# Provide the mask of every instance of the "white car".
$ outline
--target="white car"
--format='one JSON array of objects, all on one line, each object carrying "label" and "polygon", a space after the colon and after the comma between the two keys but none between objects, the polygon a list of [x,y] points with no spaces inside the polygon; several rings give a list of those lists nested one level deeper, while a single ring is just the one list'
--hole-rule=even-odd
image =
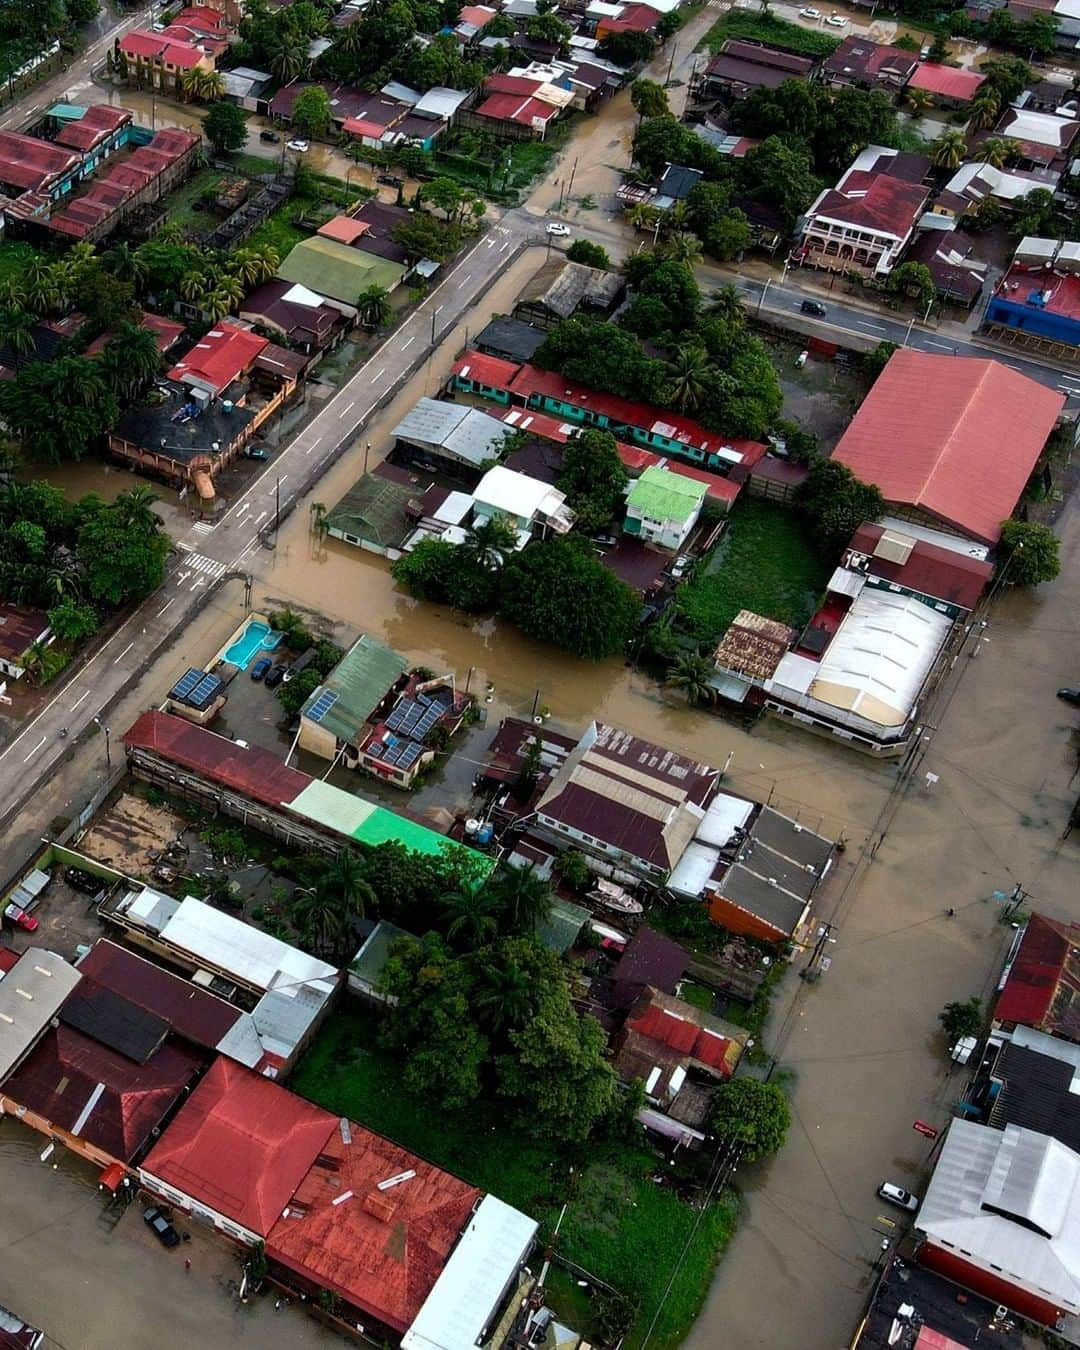
[{"label": "white car", "polygon": [[817,20],[822,17],[821,12],[812,7],[805,7],[799,10],[800,16],[807,19]]},{"label": "white car", "polygon": [[287,149],[300,153],[306,152],[310,149],[310,144],[308,140],[300,139],[295,139],[287,141]]},{"label": "white car", "polygon": [[909,1212],[914,1212],[919,1208],[920,1202],[919,1198],[905,1189],[893,1183],[883,1182],[878,1188],[878,1195],[883,1199]]},{"label": "white car", "polygon": [[570,237],[571,233],[571,229],[566,225],[558,222],[549,222],[546,226],[546,231],[549,236],[562,237]]},{"label": "white car", "polygon": [[827,25],[839,28],[847,26],[848,21],[846,17],[835,13],[829,16],[825,21]]}]

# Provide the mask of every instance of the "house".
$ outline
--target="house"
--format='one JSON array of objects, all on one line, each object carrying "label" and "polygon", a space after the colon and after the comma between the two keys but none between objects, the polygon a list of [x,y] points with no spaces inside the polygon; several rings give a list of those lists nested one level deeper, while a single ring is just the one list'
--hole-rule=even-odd
[{"label": "house", "polygon": [[388,704],[408,665],[407,660],[373,637],[363,633],[352,645],[322,685],[312,693],[300,711],[299,747],[325,759],[336,760],[342,752],[342,747],[351,747],[357,754],[359,745],[365,740],[380,708]]},{"label": "house", "polygon": [[351,993],[380,1005],[392,1005],[397,1003],[397,998],[382,991],[380,983],[386,964],[390,957],[390,947],[395,941],[406,938],[415,939],[413,935],[386,920],[381,920],[373,924],[368,920],[371,931],[367,934],[349,965],[347,973],[347,986]]},{"label": "house", "polygon": [[1023,343],[1057,343],[1061,353],[1071,358],[1080,344],[1080,243],[1026,237],[1017,248],[1013,261],[988,303],[984,322],[990,332]]},{"label": "house", "polygon": [[[416,532],[417,475],[408,470],[384,460],[355,482],[327,514],[323,522],[327,535],[393,561],[401,556]],[[469,505],[461,517],[441,522],[443,526],[463,520],[472,504],[467,494],[460,494]]]},{"label": "house", "polygon": [[259,428],[295,393],[307,362],[303,357],[272,343],[234,319],[221,320],[175,363],[151,400],[125,411],[109,436],[109,451],[141,470],[148,470],[178,484],[194,487],[205,504],[215,501],[214,477],[235,458]]},{"label": "house", "polygon": [[921,1265],[1032,1322],[1065,1331],[1072,1342],[1080,1302],[1080,1154],[1043,1133],[1009,1124],[1002,1132],[965,1119],[954,1119],[948,1128],[935,1170],[915,1221],[916,1258]]},{"label": "house", "polygon": [[24,675],[35,648],[39,650],[52,642],[53,638],[48,618],[44,612],[7,604],[0,604],[0,673],[18,681]]},{"label": "house", "polygon": [[990,197],[1004,210],[1020,210],[1027,195],[1038,188],[1055,192],[1062,174],[1046,169],[999,169],[987,164],[972,162],[961,165],[934,202],[932,208],[933,214],[947,214],[958,218],[975,209]]},{"label": "house", "polygon": [[1006,138],[1018,142],[1019,154],[1016,162],[1020,168],[1044,168],[1064,172],[1073,158],[1077,134],[1080,130],[1080,121],[1075,116],[1067,118],[1010,107],[1004,112],[994,129],[983,137]]},{"label": "house", "polygon": [[[902,349],[894,353],[842,437],[833,455],[863,482],[876,483],[893,513],[987,544],[997,543],[1002,522],[1012,514],[1064,405],[1064,396],[991,359],[952,357]],[[979,482],[979,493],[971,492],[971,483]]]},{"label": "house", "polygon": [[1080,924],[1055,920],[1035,912],[1026,923],[1018,949],[1007,966],[993,1011],[993,1027],[1011,1032],[1022,1025],[1067,1041],[1080,1043]]},{"label": "house", "polygon": [[779,622],[744,609],[739,611],[725,633],[714,654],[714,664],[717,670],[728,675],[741,676],[763,682],[773,676],[782,658],[795,642],[797,631]]},{"label": "house", "polygon": [[930,96],[935,106],[953,109],[962,108],[970,102],[985,81],[986,76],[976,71],[927,61],[918,63],[907,84],[908,90],[922,90]]},{"label": "house", "polygon": [[550,530],[558,534],[566,534],[573,526],[574,514],[567,506],[564,493],[539,480],[498,465],[486,471],[473,493],[473,510],[475,524],[497,517],[508,523],[518,536],[518,548],[523,547],[537,529],[544,535]]},{"label": "house", "polygon": [[174,92],[181,87],[184,76],[195,69],[214,70],[216,60],[212,45],[203,41],[197,45],[182,34],[158,33],[136,27],[115,41],[115,51],[126,65],[128,76],[138,83],[147,82],[163,91]]},{"label": "house", "polygon": [[929,270],[938,295],[944,300],[971,308],[981,293],[989,272],[990,263],[975,256],[976,243],[971,237],[957,230],[922,229],[906,253],[905,261],[922,263]]},{"label": "house", "polygon": [[406,276],[406,269],[401,263],[389,261],[366,251],[317,235],[298,242],[279,266],[277,274],[279,279],[302,286],[333,304],[355,310],[357,299],[365,289],[375,286],[392,292]]},{"label": "house", "polygon": [[475,338],[475,346],[479,352],[517,363],[531,361],[536,352],[546,339],[545,332],[521,320],[510,317],[495,316]]},{"label": "house", "polygon": [[255,112],[265,116],[269,114],[269,102],[265,96],[274,83],[273,73],[245,66],[239,66],[229,70],[220,72],[222,80],[223,99],[248,111]]},{"label": "house", "polygon": [[833,188],[825,189],[807,211],[796,257],[801,263],[826,270],[838,271],[883,281],[895,265],[911,237],[930,193],[924,181],[929,169],[928,159],[879,146],[869,146],[859,155]]},{"label": "house", "polygon": [[486,129],[502,139],[509,140],[543,139],[550,125],[575,96],[569,91],[559,90],[554,103],[542,95],[548,84],[544,79],[508,73],[488,76],[483,83],[483,99],[462,119],[463,125]]},{"label": "house", "polygon": [[845,37],[833,53],[824,60],[821,67],[821,78],[833,88],[854,87],[871,90],[899,91],[907,84],[919,64],[916,54],[901,48],[877,43],[859,33]]},{"label": "house", "polygon": [[[164,356],[180,341],[185,332],[185,325],[161,315],[143,310],[139,319],[139,327],[153,335],[160,355]],[[98,356],[105,348],[114,335],[110,332],[105,332],[91,342],[85,349],[83,356]]]},{"label": "house", "polygon": [[1080,1099],[1073,1089],[1080,1064],[1080,1047],[1026,1027],[1018,1027],[1010,1034],[992,1033],[987,1042],[975,1083],[968,1097],[979,1110],[978,1118],[995,1129],[1002,1130],[1009,1126],[1038,1130],[1074,1150],[1080,1150]]},{"label": "house", "polygon": [[656,547],[674,552],[681,549],[697,524],[707,493],[706,485],[661,467],[649,467],[630,486],[627,494],[626,513],[622,526],[624,532]]},{"label": "house", "polygon": [[505,425],[498,419],[478,409],[445,401],[422,397],[392,431],[395,450],[410,462],[419,462],[455,471],[473,474],[498,458],[500,448],[509,433]]},{"label": "house", "polygon": [[51,951],[33,946],[27,948],[0,981],[0,1085],[19,1067],[50,1028],[61,1007],[82,978],[78,970]]},{"label": "house", "polygon": [[732,39],[724,42],[719,51],[706,65],[699,79],[699,88],[702,94],[709,97],[723,96],[731,100],[743,99],[757,88],[774,89],[789,79],[809,79],[814,69],[815,60],[762,44]]},{"label": "house", "polygon": [[603,316],[611,315],[625,292],[625,284],[619,274],[556,258],[542,265],[522,290],[514,307],[514,315],[519,319],[545,329],[582,311]]},{"label": "house", "polygon": [[[469,695],[456,690],[453,675],[426,678],[424,673],[413,673],[400,689],[390,710],[371,724],[365,739],[357,746],[358,766],[377,778],[402,788],[412,788],[419,773],[431,765],[447,742],[461,727],[474,701]],[[345,764],[351,766],[350,750],[345,751]]]},{"label": "house", "polygon": [[996,1302],[968,1293],[958,1297],[955,1285],[910,1261],[905,1254],[889,1256],[867,1311],[856,1331],[851,1350],[894,1350],[895,1346],[916,1347],[920,1350],[953,1350],[957,1347],[972,1347],[976,1350],[1024,1350],[1029,1343],[1019,1322],[1000,1315]]},{"label": "house", "polygon": [[611,973],[611,1001],[614,1008],[629,1010],[648,989],[671,995],[685,973],[690,961],[688,953],[671,938],[646,926],[641,926],[622,952]]},{"label": "house", "polygon": [[55,105],[49,112],[50,119],[54,121],[56,128],[52,143],[76,151],[84,156],[83,173],[89,171],[127,141],[133,121],[133,113],[125,108],[99,104],[90,106],[68,105]]},{"label": "house", "polygon": [[9,196],[17,198],[24,193],[41,194],[54,200],[67,191],[82,167],[83,155],[77,151],[19,133],[3,130],[0,134],[0,189]]},{"label": "house", "polygon": [[347,119],[358,115],[372,97],[369,93],[350,86],[326,81],[312,81],[304,79],[296,79],[278,89],[269,105],[269,116],[279,122],[291,122],[293,108],[298,97],[313,85],[321,88],[326,92],[330,106],[331,121],[336,131],[341,132]]},{"label": "house", "polygon": [[843,567],[864,576],[866,587],[912,596],[954,619],[962,619],[973,610],[993,574],[993,565],[986,559],[984,550],[976,550],[976,556],[921,539],[899,528],[874,523],[861,525],[855,532],[843,556]]},{"label": "house", "polygon": [[553,776],[536,805],[536,830],[563,848],[578,848],[617,877],[624,872],[658,882],[676,866],[702,820],[718,785],[719,771],[705,763],[692,760],[595,720],[589,725],[564,763]]},{"label": "house", "polygon": [[301,285],[277,279],[264,283],[244,298],[239,309],[239,319],[309,354],[324,352],[334,347],[347,327],[342,309],[326,302],[321,296]]}]

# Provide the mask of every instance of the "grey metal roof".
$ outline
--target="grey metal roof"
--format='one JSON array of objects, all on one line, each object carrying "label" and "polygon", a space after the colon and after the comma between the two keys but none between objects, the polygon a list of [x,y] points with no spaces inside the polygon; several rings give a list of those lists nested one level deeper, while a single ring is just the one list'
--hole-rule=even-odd
[{"label": "grey metal roof", "polygon": [[0,982],[0,1081],[12,1072],[37,1042],[81,979],[80,972],[54,953],[41,948],[31,947],[26,950],[17,963]]},{"label": "grey metal roof", "polygon": [[405,930],[385,920],[381,920],[360,947],[348,968],[349,984],[366,992],[374,992],[389,956],[390,944],[400,938],[409,938],[414,936]]},{"label": "grey metal roof", "polygon": [[477,350],[508,359],[529,363],[546,338],[545,332],[520,320],[509,317],[495,317],[474,340]]},{"label": "grey metal roof", "polygon": [[507,434],[507,428],[497,419],[478,409],[424,397],[405,416],[392,433],[396,439],[444,453],[477,467],[494,457],[496,447]]},{"label": "grey metal roof", "polygon": [[766,806],[755,821],[751,831],[751,837],[800,865],[813,867],[819,876],[832,855],[834,843],[786,816]]},{"label": "grey metal roof", "polygon": [[717,889],[724,899],[754,915],[782,933],[791,935],[800,923],[808,901],[787,889],[775,878],[770,879],[736,862],[727,871]]},{"label": "grey metal roof", "polygon": [[436,118],[451,118],[469,97],[469,91],[462,91],[441,87],[437,87],[428,90],[415,105],[415,110],[418,115]]},{"label": "grey metal roof", "polygon": [[620,274],[561,260],[553,259],[541,266],[521,292],[518,303],[540,306],[563,320],[569,318],[583,305],[605,308],[614,303],[622,291],[624,284]]}]

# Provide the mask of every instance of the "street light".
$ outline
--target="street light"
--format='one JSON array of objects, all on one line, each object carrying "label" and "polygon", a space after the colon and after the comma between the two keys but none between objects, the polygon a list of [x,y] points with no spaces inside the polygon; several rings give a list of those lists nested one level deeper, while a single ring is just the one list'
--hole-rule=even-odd
[{"label": "street light", "polygon": [[110,727],[102,721],[101,716],[94,716],[92,720],[104,733],[106,753],[107,767],[111,767]]},{"label": "street light", "polygon": [[772,284],[773,278],[769,278],[765,282],[759,297],[756,313],[760,314],[763,304],[765,298],[770,285]]},{"label": "street light", "polygon": [[434,346],[436,342],[436,319],[443,306],[440,305],[434,309],[432,313],[431,334],[431,345]]}]

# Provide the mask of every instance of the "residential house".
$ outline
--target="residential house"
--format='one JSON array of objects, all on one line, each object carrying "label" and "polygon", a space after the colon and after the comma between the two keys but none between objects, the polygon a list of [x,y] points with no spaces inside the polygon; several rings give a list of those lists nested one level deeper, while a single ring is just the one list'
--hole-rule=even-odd
[{"label": "residential house", "polygon": [[497,517],[505,521],[517,534],[519,548],[524,546],[536,531],[546,534],[549,530],[559,534],[566,534],[573,525],[574,513],[566,506],[566,494],[541,481],[498,465],[486,471],[473,493],[474,524]]},{"label": "residential house", "polygon": [[843,556],[843,567],[864,576],[866,587],[912,596],[957,620],[965,618],[974,608],[993,574],[993,567],[980,547],[969,553],[919,538],[894,526],[874,523],[861,525],[855,532]]},{"label": "residential house", "polygon": [[265,116],[269,115],[269,101],[266,96],[274,81],[272,73],[245,66],[239,66],[221,73],[224,101],[232,103],[246,110]]},{"label": "residential house", "polygon": [[395,290],[407,274],[404,266],[317,234],[296,244],[278,268],[277,278],[304,287],[347,312],[350,308],[354,312],[359,295],[366,289],[376,286],[387,291]]},{"label": "residential house", "polygon": [[1024,198],[1036,188],[1056,192],[1061,177],[1060,173],[1045,169],[999,169],[987,164],[972,162],[961,165],[934,202],[931,209],[934,215],[944,214],[957,218],[977,209],[986,199],[991,198],[1005,211],[1023,209]]},{"label": "residential house", "polygon": [[1025,925],[1019,945],[1007,964],[992,1013],[993,1028],[1011,1032],[1025,1026],[1072,1043],[1080,1043],[1080,924],[1052,919],[1035,912]]},{"label": "residential house", "polygon": [[52,643],[53,637],[47,613],[40,611],[7,604],[0,604],[0,673],[14,680],[22,679],[32,660],[35,649],[40,650]]},{"label": "residential house", "polygon": [[1017,248],[1013,261],[988,303],[984,322],[989,331],[1025,345],[1037,344],[1044,348],[1053,343],[1060,353],[1072,359],[1080,345],[1080,243],[1026,237]]},{"label": "residential house", "polygon": [[796,257],[802,264],[884,281],[911,239],[930,192],[924,181],[930,168],[927,158],[873,145],[865,148],[833,188],[825,189],[807,211]]},{"label": "residential house", "polygon": [[362,634],[353,644],[321,686],[312,693],[302,708],[300,716],[299,748],[335,762],[343,753],[349,767],[356,767],[359,748],[367,738],[380,710],[387,707],[408,667],[407,660],[371,636]]},{"label": "residential house", "polygon": [[685,974],[691,957],[679,944],[666,935],[643,925],[635,933],[623,950],[611,973],[611,1004],[615,1009],[628,1010],[650,989],[672,995]]},{"label": "residential house", "polygon": [[724,42],[719,52],[709,60],[699,78],[698,89],[706,97],[722,96],[730,100],[743,99],[758,88],[775,89],[788,79],[811,79],[815,60],[763,44],[731,39]]},{"label": "residential house", "polygon": [[[163,356],[179,343],[185,332],[184,324],[160,315],[143,310],[139,318],[139,327],[154,337],[159,354]],[[88,357],[100,355],[114,335],[112,332],[104,332],[92,341],[85,349],[83,354]]]},{"label": "residential house", "polygon": [[[394,561],[401,556],[415,533],[419,483],[418,475],[407,469],[384,460],[353,484],[322,521],[329,536]],[[466,493],[454,494],[465,499],[461,515],[441,522],[441,527],[464,520],[471,508],[471,499]]]},{"label": "residential house", "polygon": [[26,193],[43,196],[48,200],[54,200],[66,193],[82,169],[83,155],[78,151],[15,132],[0,129],[0,190],[9,197],[17,198]]},{"label": "residential house", "polygon": [[992,132],[982,133],[979,139],[1005,138],[1018,142],[1019,153],[1016,163],[1019,168],[1043,168],[1064,173],[1076,152],[1076,138],[1080,128],[1080,121],[1075,117],[1066,118],[1010,107],[1002,115]]},{"label": "residential house", "polygon": [[51,143],[76,151],[84,156],[83,175],[89,172],[127,142],[130,137],[134,114],[127,109],[106,104],[86,106],[57,104],[49,110],[49,118],[55,128]]},{"label": "residential house", "polygon": [[1032,83],[1025,91],[1027,99],[1023,106],[1033,111],[1056,114],[1060,116],[1068,116],[1075,108],[1075,96],[1070,83],[1063,79],[1046,78]]},{"label": "residential house", "polygon": [[707,485],[660,467],[649,467],[631,484],[627,494],[626,513],[622,526],[624,532],[658,548],[676,552],[682,548],[697,524],[707,493]]},{"label": "residential house", "polygon": [[[894,353],[842,437],[833,455],[862,481],[877,484],[893,513],[989,545],[998,542],[1001,523],[1012,514],[1064,405],[1064,396],[993,360],[938,355],[903,348]],[[971,492],[971,482],[979,482],[979,493]]]},{"label": "residential house", "polygon": [[115,41],[115,51],[126,65],[129,78],[139,85],[146,83],[163,91],[174,93],[180,89],[184,76],[196,69],[215,70],[216,58],[212,45],[205,42],[197,44],[181,34],[158,33],[136,27]]},{"label": "residential house", "polygon": [[542,265],[521,291],[514,308],[514,316],[544,330],[582,311],[606,317],[613,312],[625,293],[625,283],[619,273],[554,258]]},{"label": "residential house", "polygon": [[358,115],[372,96],[358,88],[326,81],[313,81],[305,79],[296,79],[278,89],[269,105],[269,116],[279,122],[291,122],[293,108],[298,97],[315,84],[326,92],[330,107],[331,124],[336,132],[343,132],[345,121]]},{"label": "residential house", "polygon": [[494,317],[475,338],[475,346],[479,352],[500,358],[513,363],[529,362],[546,339],[545,332],[521,320],[510,317]]},{"label": "residential house", "polygon": [[460,473],[465,472],[472,478],[488,464],[497,460],[500,448],[509,433],[507,427],[498,419],[478,409],[450,402],[425,397],[420,399],[392,431],[395,451],[409,462],[426,464]]},{"label": "residential house", "polygon": [[326,302],[321,296],[301,285],[275,279],[265,283],[246,296],[240,305],[239,319],[289,343],[291,347],[309,354],[322,353],[332,349],[344,334],[346,323],[342,309]]},{"label": "residential house", "polygon": [[941,230],[923,228],[906,253],[905,261],[917,262],[927,267],[933,280],[936,292],[941,299],[970,309],[979,297],[989,272],[989,262],[974,255],[978,246],[974,239],[958,230],[952,229]]},{"label": "residential house", "polygon": [[736,676],[734,689],[730,679],[718,682],[718,692],[741,703],[746,696],[746,687],[743,678],[762,684],[774,675],[783,656],[792,648],[798,635],[796,630],[777,621],[744,609],[739,611],[725,632],[714,654],[715,669],[726,677]]},{"label": "residential house", "polygon": [[877,43],[861,34],[846,36],[831,55],[824,60],[821,66],[821,78],[833,88],[854,87],[870,90],[880,89],[886,92],[897,92],[904,88],[919,65],[917,54],[901,48]]},{"label": "residential house", "polygon": [[935,106],[951,109],[960,109],[969,104],[987,78],[977,71],[927,61],[918,63],[907,84],[908,89],[922,91],[929,95]]},{"label": "residential house", "polygon": [[156,399],[126,410],[109,436],[109,451],[141,470],[148,470],[182,486],[193,486],[205,504],[215,501],[214,477],[232,462],[258,429],[297,391],[306,359],[272,343],[236,320],[224,319],[197,342],[167,373],[167,382],[155,389]]},{"label": "residential house", "polygon": [[[554,103],[540,95],[546,84],[545,80],[507,74],[490,75],[484,82],[482,99],[462,120],[462,125],[487,129],[501,139],[508,140],[542,139],[562,109],[562,101]],[[567,91],[567,104],[573,101],[573,95]]]}]

